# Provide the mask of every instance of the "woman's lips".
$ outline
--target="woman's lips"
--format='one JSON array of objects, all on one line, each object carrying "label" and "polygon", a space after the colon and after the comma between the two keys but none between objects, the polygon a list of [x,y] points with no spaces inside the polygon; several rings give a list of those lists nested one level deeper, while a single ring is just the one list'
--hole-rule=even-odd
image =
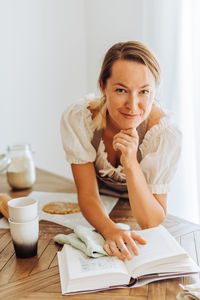
[{"label": "woman's lips", "polygon": [[122,112],[121,113],[125,118],[132,119],[136,118],[140,116],[140,114],[130,114]]}]

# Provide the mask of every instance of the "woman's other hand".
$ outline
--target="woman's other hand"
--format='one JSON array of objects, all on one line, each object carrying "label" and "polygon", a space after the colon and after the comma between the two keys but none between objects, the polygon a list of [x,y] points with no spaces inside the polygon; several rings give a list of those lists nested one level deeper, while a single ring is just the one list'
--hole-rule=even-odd
[{"label": "woman's other hand", "polygon": [[104,235],[105,240],[106,240],[103,248],[107,253],[108,255],[112,256],[116,256],[120,259],[124,261],[126,258],[131,261],[132,257],[132,256],[128,248],[128,247],[132,250],[135,255],[139,255],[137,244],[136,246],[136,241],[143,245],[147,243],[146,242],[143,238],[132,231],[128,230],[124,230],[119,228],[109,233]]}]

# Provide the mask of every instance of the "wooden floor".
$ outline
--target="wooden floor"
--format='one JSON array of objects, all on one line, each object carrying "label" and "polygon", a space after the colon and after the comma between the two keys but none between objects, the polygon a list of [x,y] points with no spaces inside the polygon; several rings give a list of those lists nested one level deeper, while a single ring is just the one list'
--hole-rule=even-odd
[{"label": "wooden floor", "polygon": [[[56,300],[65,298],[70,299],[81,299],[124,300],[128,299],[145,300],[175,300],[179,289],[179,283],[187,284],[199,281],[199,275],[176,279],[165,280],[157,282],[138,288],[119,289],[95,293],[69,296],[62,296],[61,293],[59,273],[57,261],[57,252],[62,248],[53,242],[53,237],[59,233],[68,233],[72,231],[59,225],[44,221],[40,221],[40,234],[38,248],[38,256],[27,259],[22,259],[16,258],[9,230],[7,229],[0,229],[0,299],[5,300],[22,300],[29,299],[36,300],[52,299]],[[199,265],[200,260],[200,226],[183,220],[173,216],[168,215],[163,224]],[[37,176],[37,182],[34,187],[34,190],[38,190],[60,192],[75,192],[73,183],[67,180],[44,171],[38,169]],[[110,215],[114,221],[130,224],[136,230],[138,226],[131,215],[129,205],[126,200],[120,200]],[[0,192],[8,192],[13,197],[18,197],[29,193],[33,190],[29,190],[18,192],[11,192],[4,177],[0,175]]]}]

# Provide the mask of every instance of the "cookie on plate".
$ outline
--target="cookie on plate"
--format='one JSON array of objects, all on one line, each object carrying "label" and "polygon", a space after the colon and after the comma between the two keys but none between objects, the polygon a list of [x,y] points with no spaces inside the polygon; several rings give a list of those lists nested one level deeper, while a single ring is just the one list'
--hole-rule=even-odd
[{"label": "cookie on plate", "polygon": [[73,213],[80,212],[80,208],[78,204],[77,203],[67,202],[51,202],[47,204],[41,209],[45,212],[51,214],[69,214]]}]

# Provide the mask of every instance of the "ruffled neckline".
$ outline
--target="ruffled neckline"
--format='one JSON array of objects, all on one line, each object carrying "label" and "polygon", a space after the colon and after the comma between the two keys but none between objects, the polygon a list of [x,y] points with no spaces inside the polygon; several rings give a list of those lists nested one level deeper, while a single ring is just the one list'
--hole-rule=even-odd
[{"label": "ruffled neckline", "polygon": [[102,154],[101,155],[101,156],[106,164],[107,167],[108,168],[99,170],[99,172],[102,176],[103,177],[107,176],[108,174],[113,177],[114,176],[116,180],[125,181],[126,177],[124,171],[123,166],[119,164],[117,167],[114,167],[108,160],[108,154],[105,150],[105,145],[103,139],[101,139],[99,146],[98,153]]},{"label": "ruffled neckline", "polygon": [[[98,170],[102,177],[108,176],[111,177],[115,177],[116,180],[125,181],[126,177],[123,166],[121,165],[116,166],[118,167],[114,167],[108,160],[108,154],[105,150],[105,145],[103,139],[101,139],[99,146],[98,152],[101,156],[104,162],[106,168]],[[156,124],[147,131],[142,142],[139,147],[140,150],[143,158],[143,154],[146,148],[147,148],[151,138],[157,136],[157,135],[162,129],[166,128],[169,123],[169,116],[163,116],[160,120],[158,124]]]}]

